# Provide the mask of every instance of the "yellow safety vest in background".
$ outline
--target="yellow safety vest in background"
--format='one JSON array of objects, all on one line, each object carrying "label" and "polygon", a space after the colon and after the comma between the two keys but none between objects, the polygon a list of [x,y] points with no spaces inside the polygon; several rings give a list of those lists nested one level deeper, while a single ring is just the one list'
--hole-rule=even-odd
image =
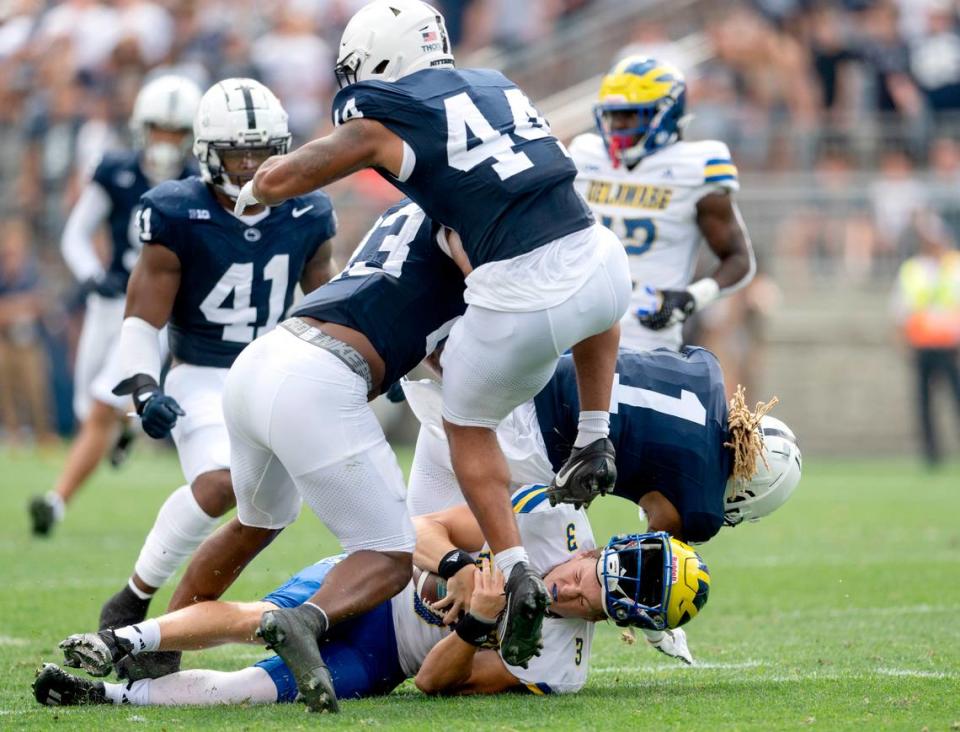
[{"label": "yellow safety vest in background", "polygon": [[920,257],[910,258],[900,267],[899,284],[904,303],[909,311],[905,324],[905,335],[909,343],[915,348],[951,348],[960,345],[960,252],[948,252],[935,264],[930,258]]}]

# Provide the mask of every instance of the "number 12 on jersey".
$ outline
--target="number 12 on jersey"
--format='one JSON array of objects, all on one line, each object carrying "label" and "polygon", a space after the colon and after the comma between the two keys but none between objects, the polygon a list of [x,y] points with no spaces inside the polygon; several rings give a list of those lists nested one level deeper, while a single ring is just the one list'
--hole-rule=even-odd
[{"label": "number 12 on jersey", "polygon": [[[268,261],[262,272],[262,279],[270,283],[267,317],[264,326],[254,327],[259,318],[258,308],[251,304],[255,272],[253,263],[233,263],[201,303],[200,310],[209,322],[224,325],[222,340],[249,344],[255,337],[275,328],[282,314],[289,275],[289,254],[277,254]],[[232,293],[232,305],[224,305]]]}]

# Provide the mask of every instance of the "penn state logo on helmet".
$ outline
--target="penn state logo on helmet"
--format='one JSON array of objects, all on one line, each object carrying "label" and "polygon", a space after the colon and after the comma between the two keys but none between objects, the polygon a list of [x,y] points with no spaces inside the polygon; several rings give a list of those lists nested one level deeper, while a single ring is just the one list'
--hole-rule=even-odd
[{"label": "penn state logo on helmet", "polygon": [[628,56],[617,63],[603,79],[600,87],[599,102],[594,109],[595,121],[615,167],[623,164],[631,169],[644,157],[680,139],[685,117],[686,84],[682,72],[671,64],[642,56]]},{"label": "penn state logo on helmet", "polygon": [[697,615],[709,597],[710,579],[709,571],[697,552],[687,545],[671,537],[666,532],[650,532],[642,534],[631,534],[613,537],[602,551],[597,563],[597,572],[606,614],[619,625],[629,625],[649,630],[673,629],[684,624]]},{"label": "penn state logo on helmet", "polygon": [[340,88],[362,81],[375,80],[391,82],[423,69],[441,67],[453,67],[454,61],[445,22],[439,11],[421,0],[376,0],[362,8],[350,19],[342,35],[335,71]]}]

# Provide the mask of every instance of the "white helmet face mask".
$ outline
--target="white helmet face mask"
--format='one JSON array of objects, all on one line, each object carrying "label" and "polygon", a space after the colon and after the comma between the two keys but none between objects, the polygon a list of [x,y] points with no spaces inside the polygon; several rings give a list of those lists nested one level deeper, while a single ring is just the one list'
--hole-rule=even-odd
[{"label": "white helmet face mask", "polygon": [[252,79],[232,78],[217,83],[204,94],[194,123],[194,152],[198,159],[203,179],[223,192],[229,197],[235,199],[244,182],[252,178],[255,168],[242,175],[228,174],[224,165],[224,157],[231,152],[248,151],[251,157],[264,158],[270,155],[285,154],[289,149],[291,137],[288,128],[288,116],[277,98],[267,87]]},{"label": "white helmet face mask", "polygon": [[764,447],[763,454],[767,463],[758,455],[755,475],[748,483],[742,483],[729,479],[727,487],[725,509],[725,525],[734,526],[744,521],[756,521],[776,510],[786,502],[799,484],[802,471],[802,457],[795,435],[785,423],[773,417],[763,416],[760,422]]},{"label": "white helmet face mask", "polygon": [[[147,83],[138,94],[130,121],[131,131],[135,146],[142,151],[142,162],[145,175],[154,184],[176,177],[182,172],[191,146],[190,133],[201,96],[200,89],[189,79],[179,76],[170,75],[159,77]],[[152,141],[150,131],[154,128],[183,133],[182,143],[178,144],[168,141]]]},{"label": "white helmet face mask", "polygon": [[443,16],[435,8],[419,0],[376,0],[361,9],[351,18],[342,35],[335,71],[340,88],[361,81],[376,80],[392,82],[417,71],[438,67],[451,68],[455,65]]}]

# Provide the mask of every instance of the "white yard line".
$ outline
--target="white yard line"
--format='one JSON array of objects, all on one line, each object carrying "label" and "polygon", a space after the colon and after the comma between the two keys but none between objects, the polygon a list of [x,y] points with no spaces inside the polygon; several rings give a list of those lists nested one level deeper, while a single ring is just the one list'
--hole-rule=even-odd
[{"label": "white yard line", "polygon": [[27,639],[13,637],[4,635],[0,635],[0,646],[14,646],[19,647],[29,645],[30,641]]},{"label": "white yard line", "polygon": [[768,665],[756,660],[750,660],[742,662],[720,663],[703,662],[693,666],[684,665],[679,662],[675,665],[615,666],[605,666],[592,668],[591,673],[601,675],[617,674],[631,676],[645,674],[660,675],[678,672],[729,671],[759,667],[768,672],[775,672],[770,675],[762,673],[743,677],[737,680],[743,683],[759,684],[768,683],[789,683],[812,680],[829,680],[860,679],[882,676],[934,679],[960,679],[960,673],[898,668],[885,668],[844,671],[804,671],[792,673],[772,665]]}]

